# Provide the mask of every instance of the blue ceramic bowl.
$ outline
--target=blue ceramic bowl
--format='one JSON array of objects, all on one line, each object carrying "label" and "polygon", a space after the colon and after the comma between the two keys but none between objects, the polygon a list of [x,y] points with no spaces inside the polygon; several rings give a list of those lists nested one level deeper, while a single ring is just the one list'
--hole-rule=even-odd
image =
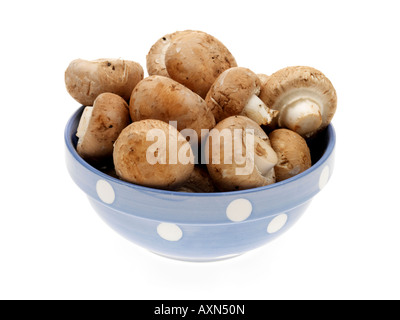
[{"label": "blue ceramic bowl", "polygon": [[76,152],[77,139],[75,135],[83,107],[81,107],[69,120],[65,130],[66,162],[69,173],[77,185],[86,193],[93,208],[110,227],[129,240],[155,253],[172,258],[191,261],[208,261],[224,259],[238,255],[261,246],[274,239],[290,228],[302,215],[315,195],[326,185],[332,173],[334,162],[335,134],[332,124],[313,141],[308,141],[312,152],[314,166],[306,171],[290,179],[268,186],[248,190],[218,193],[189,193],[166,191],[139,186],[116,179],[98,170],[83,160]]}]

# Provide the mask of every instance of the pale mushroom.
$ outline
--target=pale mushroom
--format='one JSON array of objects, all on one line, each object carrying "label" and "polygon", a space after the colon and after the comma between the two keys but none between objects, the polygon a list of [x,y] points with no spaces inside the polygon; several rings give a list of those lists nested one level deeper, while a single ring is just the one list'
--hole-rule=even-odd
[{"label": "pale mushroom", "polygon": [[194,167],[194,158],[190,145],[182,135],[172,126],[162,121],[158,120],[149,119],[135,122],[131,124],[123,130],[115,143],[113,157],[116,173],[123,180],[140,185],[157,188],[166,189],[177,187],[188,179],[192,172]]},{"label": "pale mushroom", "polygon": [[77,149],[78,154],[83,158],[89,161],[100,161],[104,159],[112,157],[113,151],[113,145],[116,140],[123,129],[131,123],[129,115],[128,105],[124,99],[117,95],[110,93],[103,93],[98,96],[94,102],[93,107],[86,107],[83,112],[76,134],[78,138]]},{"label": "pale mushroom", "polygon": [[261,92],[260,97],[268,107],[275,110],[279,110],[278,121],[278,126],[288,128],[298,133],[304,137],[310,137],[329,125],[335,113],[337,105],[337,98],[335,89],[329,79],[321,72],[313,68],[304,66],[298,66],[296,67],[288,67],[280,70],[271,75],[267,81]]},{"label": "pale mushroom", "polygon": [[77,59],[71,62],[65,72],[65,82],[67,90],[74,99],[84,106],[92,106],[96,97],[102,93],[108,92],[116,94],[120,96],[128,102],[132,91],[138,82],[143,79],[143,69],[140,64],[133,61],[118,59],[100,59],[92,61]]},{"label": "pale mushroom", "polygon": [[224,71],[232,67],[236,67],[237,63],[228,49],[218,40],[214,37],[204,32],[198,31],[187,30],[167,35],[157,41],[151,49],[147,57],[147,67],[150,75],[159,75],[168,76],[190,89],[199,95],[204,99],[211,86],[219,75]]},{"label": "pale mushroom", "polygon": [[220,191],[230,191],[248,189],[268,185],[275,182],[275,176],[274,167],[278,161],[277,155],[271,146],[268,137],[259,125],[249,118],[242,116],[233,116],[223,120],[217,124],[208,137],[205,152],[206,150],[208,162],[207,167],[211,177]]},{"label": "pale mushroom", "polygon": [[132,120],[135,121],[146,119],[158,119],[166,122],[177,121],[177,128],[179,131],[189,128],[195,131],[199,140],[201,137],[201,130],[214,128],[215,120],[213,115],[202,98],[187,88],[172,79],[165,77],[164,76],[151,76],[141,81],[132,92],[129,108]]},{"label": "pale mushroom", "polygon": [[254,72],[246,68],[238,67],[234,67],[223,72],[217,79],[211,87],[205,99],[207,104],[212,111],[217,122],[234,115],[243,115],[255,121],[259,125],[266,125],[272,122],[279,112],[268,108],[259,97],[261,84],[260,80]]},{"label": "pale mushroom", "polygon": [[282,181],[288,179],[308,169],[312,166],[310,151],[306,142],[299,134],[291,130],[282,128],[272,131],[269,136],[271,145],[278,157],[278,162],[275,167],[276,181]]}]

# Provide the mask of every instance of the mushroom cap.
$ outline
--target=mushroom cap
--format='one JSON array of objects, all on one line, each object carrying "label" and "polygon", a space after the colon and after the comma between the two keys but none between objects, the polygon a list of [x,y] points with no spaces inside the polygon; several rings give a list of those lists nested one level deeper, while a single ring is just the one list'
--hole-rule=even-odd
[{"label": "mushroom cap", "polygon": [[282,109],[290,103],[300,97],[310,99],[317,102],[321,109],[321,113],[322,121],[320,127],[316,130],[308,133],[304,136],[309,137],[328,126],[332,119],[335,113],[337,105],[337,98],[336,91],[329,79],[320,71],[311,67],[303,66],[294,66],[281,69],[270,76],[265,85],[263,86],[259,97],[266,105],[272,109],[279,110],[278,123],[281,127],[281,119],[285,114]]},{"label": "mushroom cap", "polygon": [[188,30],[184,31],[179,31],[169,34],[165,35],[155,42],[149,51],[146,57],[146,64],[147,70],[149,75],[158,75],[162,76],[169,77],[169,75],[165,63],[165,57],[166,53],[174,38],[178,35],[185,33],[195,32],[197,31]]},{"label": "mushroom cap", "polygon": [[[190,152],[190,159],[193,160],[193,154],[189,144],[183,136],[172,126],[160,120],[147,119],[145,120],[134,122],[123,130],[115,143],[113,156],[116,173],[122,179],[129,182],[145,186],[164,189],[176,187],[187,180],[192,172],[194,165],[192,160],[187,164],[179,162],[179,156],[175,153],[175,163],[171,160],[173,155],[169,152],[179,152],[183,147]],[[154,157],[165,156],[165,163],[161,163],[157,162],[152,164],[148,161],[147,154],[153,144],[158,141],[154,133],[152,133],[152,129],[165,133],[165,143],[158,144],[157,148],[154,152]],[[170,148],[169,140],[178,142],[176,150]],[[154,140],[148,139],[149,137]]]},{"label": "mushroom cap", "polygon": [[100,59],[92,61],[77,59],[71,62],[65,72],[65,82],[67,90],[74,99],[84,106],[92,106],[96,97],[102,93],[108,92],[116,94],[120,96],[128,102],[132,91],[138,82],[143,79],[143,69],[140,64],[132,61],[117,59]]},{"label": "mushroom cap", "polygon": [[266,83],[269,77],[268,75],[261,73],[257,74],[257,75],[261,83],[261,91],[263,87]]},{"label": "mushroom cap", "polygon": [[223,72],[216,80],[211,87],[207,95],[205,100],[208,106],[212,111],[217,122],[234,115],[240,115],[252,96],[255,95],[259,96],[261,83],[256,74],[247,68],[239,67],[233,67]]},{"label": "mushroom cap", "polygon": [[184,85],[199,95],[204,99],[213,83],[222,72],[232,67],[236,67],[237,63],[228,49],[218,40],[214,37],[206,33],[199,31],[185,31],[174,36],[165,54],[165,63],[168,74],[171,78]]},{"label": "mushroom cap", "polygon": [[195,166],[194,169],[189,177],[182,186],[175,191],[195,193],[207,193],[216,192],[217,190],[214,185],[212,180],[206,168],[204,168],[201,166]]},{"label": "mushroom cap", "polygon": [[278,155],[278,163],[275,167],[276,180],[279,181],[285,180],[294,176],[308,169],[312,166],[310,151],[306,142],[298,133],[288,129],[283,128],[272,131],[269,136],[272,147]]},{"label": "mushroom cap", "polygon": [[77,146],[77,151],[81,156],[83,158],[90,161],[99,161],[105,158],[113,156],[113,145],[116,140],[123,129],[131,123],[129,115],[128,105],[124,99],[117,95],[112,93],[103,93],[98,96],[94,102],[92,113],[88,123],[87,128],[79,138]]},{"label": "mushroom cap", "polygon": [[[270,76],[267,75],[262,73],[257,74],[261,84],[259,97],[262,98],[260,97],[264,94],[263,91]],[[274,117],[271,122],[267,125],[262,128],[268,132],[269,132],[277,128],[278,126],[278,118],[280,117]]]},{"label": "mushroom cap", "polygon": [[142,80],[135,88],[132,93],[129,107],[131,116],[133,121],[137,121],[145,119],[158,119],[166,122],[173,121],[177,121],[177,129],[180,131],[187,128],[195,130],[200,140],[201,136],[201,129],[212,129],[215,125],[215,120],[213,115],[202,98],[176,81],[166,77],[155,75]]},{"label": "mushroom cap", "polygon": [[[265,177],[257,168],[255,164],[253,170],[248,174],[238,175],[236,169],[245,167],[246,163],[239,164],[234,160],[234,145],[234,130],[242,130],[242,134],[247,129],[254,129],[254,136],[259,138],[269,145],[270,145],[268,137],[259,125],[249,118],[242,116],[233,116],[225,119],[218,123],[210,133],[206,146],[206,149],[208,161],[207,168],[212,179],[217,188],[222,191],[231,191],[248,189],[268,185],[275,182],[275,175],[273,167]],[[231,130],[232,139],[216,139],[210,137],[214,129],[221,132],[225,129]],[[261,155],[265,154],[266,150],[262,146],[255,143],[254,150],[256,154]],[[242,148],[242,156],[247,151],[243,134],[241,138]],[[225,159],[225,150],[233,150],[233,152]],[[213,159],[219,159],[219,163],[213,163]]]}]

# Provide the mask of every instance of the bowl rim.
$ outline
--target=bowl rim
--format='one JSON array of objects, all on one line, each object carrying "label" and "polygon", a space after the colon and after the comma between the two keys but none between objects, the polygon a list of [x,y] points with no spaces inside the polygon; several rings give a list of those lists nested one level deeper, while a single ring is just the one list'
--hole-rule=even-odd
[{"label": "bowl rim", "polygon": [[71,137],[71,131],[72,125],[79,114],[82,113],[85,106],[82,106],[75,111],[69,119],[65,127],[64,136],[65,143],[69,152],[77,162],[88,170],[104,179],[138,191],[147,192],[153,192],[162,195],[170,195],[186,197],[208,197],[211,195],[219,197],[229,196],[238,195],[236,196],[252,193],[264,191],[281,187],[287,184],[289,184],[306,176],[318,169],[323,164],[324,164],[334,151],[336,143],[336,135],[335,130],[332,124],[329,124],[327,128],[329,138],[324,152],[319,160],[308,169],[297,175],[288,179],[265,186],[242,190],[207,193],[193,193],[178,191],[166,190],[147,187],[135,184],[118,179],[106,174],[92,166],[81,157],[74,146]]}]

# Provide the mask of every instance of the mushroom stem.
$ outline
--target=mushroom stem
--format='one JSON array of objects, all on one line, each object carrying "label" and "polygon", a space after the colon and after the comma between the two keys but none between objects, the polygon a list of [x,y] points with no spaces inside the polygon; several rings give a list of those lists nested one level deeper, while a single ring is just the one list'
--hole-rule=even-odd
[{"label": "mushroom stem", "polygon": [[300,135],[304,135],[309,132],[312,132],[316,130],[321,126],[322,122],[321,109],[318,103],[312,100],[305,98],[301,98],[292,102],[283,108],[280,119],[279,118],[280,125],[288,128],[300,134]]},{"label": "mushroom stem", "polygon": [[254,162],[256,167],[261,174],[265,177],[269,174],[270,170],[273,169],[278,162],[278,157],[276,153],[270,145],[264,140],[254,135]]},{"label": "mushroom stem", "polygon": [[88,128],[91,117],[92,117],[93,107],[86,107],[83,112],[78,126],[76,136],[80,139],[82,139],[86,132]]},{"label": "mushroom stem", "polygon": [[246,116],[254,121],[259,125],[267,125],[272,122],[272,120],[278,115],[279,111],[268,108],[262,100],[255,94],[251,96],[251,97],[245,107],[243,108],[242,115]]}]

